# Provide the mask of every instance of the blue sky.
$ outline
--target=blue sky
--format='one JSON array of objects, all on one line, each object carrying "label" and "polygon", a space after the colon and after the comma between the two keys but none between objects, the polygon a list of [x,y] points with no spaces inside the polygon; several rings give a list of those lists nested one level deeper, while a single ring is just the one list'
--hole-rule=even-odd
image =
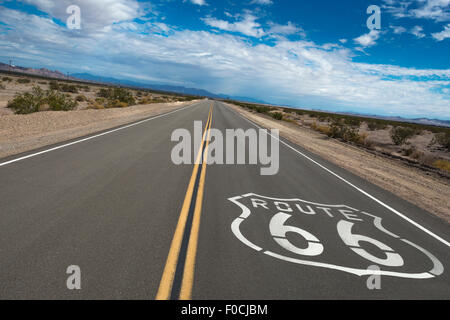
[{"label": "blue sky", "polygon": [[[450,0],[348,0],[344,1],[222,0],[162,0],[156,1],[120,0],[26,0],[20,1],[0,0],[0,61],[5,62],[12,58],[17,65],[55,69],[65,72],[84,72],[111,77],[200,88],[216,93],[254,98],[272,103],[334,111],[349,111],[380,115],[450,119]],[[81,8],[81,30],[71,30],[66,27],[67,7],[74,4]],[[366,11],[371,4],[381,7],[381,30],[369,30],[365,22],[369,16]]]}]

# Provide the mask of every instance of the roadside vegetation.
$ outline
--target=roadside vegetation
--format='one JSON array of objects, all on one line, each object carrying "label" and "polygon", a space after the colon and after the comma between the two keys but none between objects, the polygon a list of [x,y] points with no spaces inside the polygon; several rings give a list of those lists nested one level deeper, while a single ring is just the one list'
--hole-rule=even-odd
[{"label": "roadside vegetation", "polygon": [[[0,76],[0,90],[8,89],[10,92],[3,94],[7,97],[7,108],[17,114],[26,114],[41,111],[56,110],[54,111],[67,110],[101,109],[118,108],[124,108],[136,105],[144,105],[158,103],[170,103],[191,101],[200,98],[196,96],[158,92],[146,89],[134,89],[96,84],[86,84],[73,81],[48,79],[36,77],[36,81],[32,76],[26,78],[14,75],[10,76]],[[28,87],[15,85],[29,84]],[[16,92],[15,97],[11,91],[12,89]]]},{"label": "roadside vegetation", "polygon": [[45,91],[38,86],[34,86],[31,92],[27,92],[22,94],[17,94],[13,100],[8,103],[8,108],[12,109],[17,114],[27,114],[45,110],[60,111],[67,111],[72,110],[77,106],[77,102],[62,93],[52,90],[47,90]]},{"label": "roadside vegetation", "polygon": [[450,128],[380,119],[340,114],[336,114],[318,111],[278,107],[232,101],[233,104],[238,105],[251,111],[269,116],[274,119],[288,122],[311,129],[329,137],[386,155],[404,159],[427,167],[431,167],[446,172],[450,172]]}]

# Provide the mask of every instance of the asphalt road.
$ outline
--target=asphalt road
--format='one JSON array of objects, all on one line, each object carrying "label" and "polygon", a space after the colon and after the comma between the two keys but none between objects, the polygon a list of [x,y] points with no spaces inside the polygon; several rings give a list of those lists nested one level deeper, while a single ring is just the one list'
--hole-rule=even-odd
[{"label": "asphalt road", "polygon": [[[204,129],[257,129],[254,125],[220,102],[203,101],[186,108],[114,131],[45,148],[0,160],[0,299],[9,299],[330,299],[450,299],[450,226],[429,213],[314,155],[282,139],[279,148],[279,172],[272,176],[260,176],[261,165],[236,165],[203,164],[175,165],[170,156],[175,143],[170,140],[175,129],[184,128],[193,133],[194,121],[202,121]],[[81,290],[68,290],[66,268],[78,265],[81,271]],[[202,143],[193,147],[207,156],[213,145],[207,141],[211,131],[205,130]]]}]

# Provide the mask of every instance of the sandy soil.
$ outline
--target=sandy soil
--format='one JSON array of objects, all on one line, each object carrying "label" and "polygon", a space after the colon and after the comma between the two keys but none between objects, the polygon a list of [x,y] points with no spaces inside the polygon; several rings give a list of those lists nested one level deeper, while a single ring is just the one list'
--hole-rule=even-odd
[{"label": "sandy soil", "polygon": [[168,112],[195,103],[196,101],[181,102],[141,105],[118,109],[88,110],[62,111],[58,112],[54,111],[47,111],[24,115],[9,114],[0,116],[0,158],[16,154],[52,144],[87,135],[96,132],[132,122],[148,117]]},{"label": "sandy soil", "polygon": [[341,167],[350,171],[384,189],[393,193],[423,209],[440,217],[450,223],[450,184],[449,179],[432,175],[403,163],[383,156],[379,156],[359,148],[326,137],[312,130],[290,123],[282,121],[277,121],[268,117],[248,111],[240,107],[228,104],[232,108],[249,119],[265,127],[280,130],[280,135],[291,141]]}]

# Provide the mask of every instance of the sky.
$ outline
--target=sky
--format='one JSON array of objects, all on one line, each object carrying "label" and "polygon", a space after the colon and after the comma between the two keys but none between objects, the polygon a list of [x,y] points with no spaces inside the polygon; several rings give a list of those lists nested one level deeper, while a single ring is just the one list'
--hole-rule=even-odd
[{"label": "sky", "polygon": [[[12,58],[14,64],[27,67],[41,67],[73,73],[84,73],[142,82],[174,85],[204,89],[217,94],[253,98],[271,103],[311,109],[413,118],[421,117],[450,120],[450,0],[314,0],[153,0],[149,1],[131,0],[0,0],[0,61],[6,63]],[[67,23],[70,14],[66,9],[73,4],[80,8],[80,29],[69,29]],[[369,29],[367,21],[373,12],[366,13],[371,4],[380,7],[380,29]]]}]

